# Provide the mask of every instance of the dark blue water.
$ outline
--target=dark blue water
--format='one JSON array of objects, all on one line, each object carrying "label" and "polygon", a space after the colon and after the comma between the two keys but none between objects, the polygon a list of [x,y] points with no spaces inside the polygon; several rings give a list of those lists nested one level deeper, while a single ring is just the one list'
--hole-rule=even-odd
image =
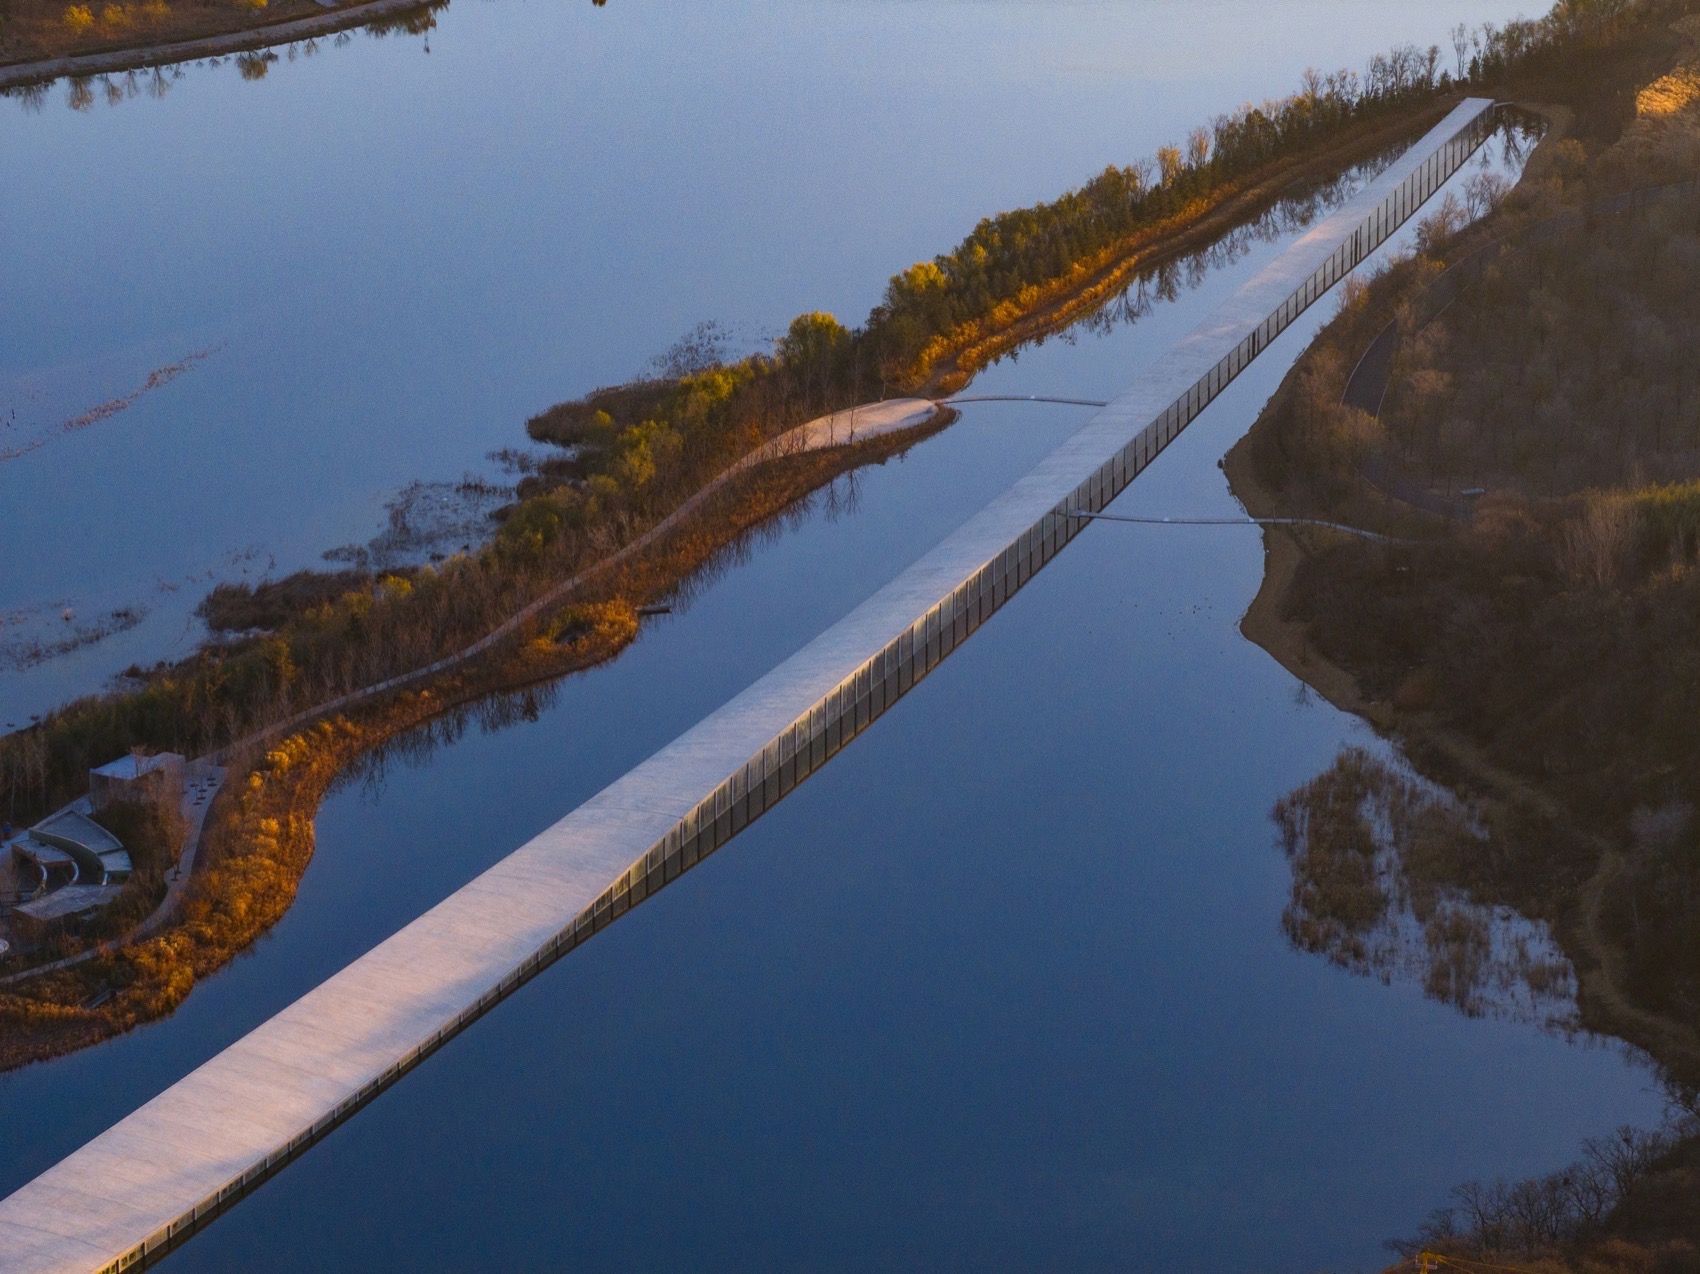
[{"label": "dark blue water", "polygon": [[[1261,575],[1260,540],[1244,528],[1096,526],[864,738],[726,849],[533,983],[172,1259],[179,1268],[978,1268],[1290,1270],[1377,1268],[1382,1238],[1410,1232],[1458,1179],[1550,1171],[1591,1135],[1658,1116],[1646,1075],[1609,1047],[1571,1045],[1516,1022],[1465,1020],[1411,988],[1356,979],[1288,948],[1277,925],[1290,881],[1266,816],[1275,798],[1324,767],[1343,741],[1378,746],[1360,725],[1312,699],[1235,629]],[[793,651],[970,515],[1081,423],[1077,408],[985,405],[899,461],[864,471],[712,579],[619,659],[436,749],[421,747],[328,800],[298,905],[253,955],[199,989],[175,1018],[86,1054],[0,1080],[0,1117],[10,1129],[0,1191],[20,1183],[541,829]],[[1046,344],[982,376],[976,390],[1107,397],[1277,249],[1264,243],[1133,326]],[[1313,327],[1290,331],[1118,502],[1117,511],[1206,517],[1236,511],[1217,466]]]}]

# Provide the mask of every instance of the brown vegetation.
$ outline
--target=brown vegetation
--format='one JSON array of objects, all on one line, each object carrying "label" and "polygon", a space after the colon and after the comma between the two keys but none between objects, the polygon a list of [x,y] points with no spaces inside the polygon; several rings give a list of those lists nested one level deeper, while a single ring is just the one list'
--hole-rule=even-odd
[{"label": "brown vegetation", "polygon": [[[1383,145],[1383,130],[1415,130],[1459,82],[1588,66],[1672,3],[1641,0],[1613,6],[1567,3],[1544,20],[1476,33],[1473,59],[1459,46],[1456,81],[1435,50],[1402,49],[1373,61],[1365,74],[1312,75],[1294,97],[1229,113],[1147,164],[1111,170],[1054,203],[985,220],[956,251],[899,274],[864,328],[850,331],[825,313],[799,315],[772,353],[726,365],[682,347],[660,377],[548,410],[529,424],[534,437],[563,449],[529,476],[489,544],[436,565],[380,574],[303,577],[208,599],[209,619],[267,631],[209,644],[189,660],[142,675],[140,689],[78,701],[0,743],[0,767],[11,817],[39,814],[78,792],[88,767],[137,745],[198,754],[466,648],[563,578],[577,575],[655,526],[730,463],[804,418],[870,398],[874,386],[928,381],[948,360],[952,376],[966,372],[1021,323],[1096,301],[1121,256],[1186,245],[1185,232],[1238,199],[1248,212],[1264,207],[1294,175],[1293,158],[1339,159],[1329,146]],[[55,977],[5,1009],[29,1021],[62,1020],[79,1039],[170,1009],[193,981],[282,914],[305,859],[297,821],[347,757],[459,696],[557,673],[616,648],[604,626],[594,642],[544,623],[429,688],[376,703],[352,720],[297,733],[275,747],[215,818],[215,850],[183,926],[104,961]],[[593,601],[622,605],[674,584],[735,533],[833,473],[901,442],[766,464],[637,558],[597,579]],[[77,1017],[85,982],[123,988],[110,1014]]]},{"label": "brown vegetation", "polygon": [[1488,803],[1469,808],[1397,767],[1356,748],[1343,749],[1334,766],[1278,802],[1274,814],[1293,873],[1292,900],[1283,915],[1283,927],[1294,945],[1354,971],[1387,979],[1400,975],[1418,980],[1428,995],[1471,1016],[1508,1016],[1565,1031],[1572,1025],[1574,986],[1570,970],[1537,917],[1506,918],[1476,899],[1491,896],[1492,846],[1506,838],[1526,834],[1527,829],[1505,823],[1514,813]]},{"label": "brown vegetation", "polygon": [[[1700,199],[1566,224],[1553,216],[1616,192],[1700,177],[1700,113],[1685,89],[1696,54],[1679,32],[1648,32],[1587,82],[1545,84],[1543,96],[1573,107],[1581,133],[1555,149],[1554,161],[1478,228],[1431,224],[1420,252],[1352,293],[1235,456],[1236,487],[1259,513],[1303,513],[1393,529],[1418,543],[1384,544],[1288,535],[1304,551],[1276,608],[1260,600],[1258,628],[1300,676],[1319,666],[1345,670],[1333,692],[1392,732],[1424,775],[1456,790],[1469,813],[1467,837],[1426,838],[1449,852],[1416,855],[1433,886],[1481,908],[1506,908],[1547,925],[1578,973],[1583,1022],[1644,1046],[1688,1104],[1700,1081],[1700,686],[1700,416],[1689,359],[1700,273]],[[1548,1270],[1700,1269],[1700,1142],[1679,1141],[1590,1145],[1584,1163],[1533,1182],[1474,1184],[1412,1246]],[[1363,763],[1343,755],[1340,766],[1289,797],[1276,811],[1296,869],[1289,929],[1297,942],[1351,964],[1370,948],[1389,904],[1386,846],[1410,815],[1365,786]],[[1341,403],[1348,372],[1388,321],[1399,323],[1402,343],[1379,419]],[[1431,323],[1423,292],[1443,268],[1495,236],[1512,236],[1502,253]],[[1486,488],[1466,520],[1424,512],[1417,505],[1468,486]],[[1616,1148],[1638,1160],[1633,1180],[1604,1186]],[[1448,963],[1468,975],[1472,940],[1459,928]],[[1272,638],[1296,629],[1308,639],[1303,655]],[[1546,239],[1527,228],[1564,226]]]}]

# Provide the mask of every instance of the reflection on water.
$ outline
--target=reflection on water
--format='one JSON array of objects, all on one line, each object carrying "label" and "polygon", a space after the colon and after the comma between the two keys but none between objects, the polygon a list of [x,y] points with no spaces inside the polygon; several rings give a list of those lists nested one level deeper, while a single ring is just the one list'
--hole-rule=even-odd
[{"label": "reflection on water", "polygon": [[350,789],[357,790],[362,800],[375,801],[383,796],[390,773],[396,769],[423,770],[438,750],[459,743],[472,730],[489,737],[520,724],[537,722],[543,712],[552,709],[557,701],[560,679],[508,691],[487,694],[469,703],[453,707],[418,726],[398,734],[366,752],[340,773],[328,790],[326,800]]},{"label": "reflection on water", "polygon": [[[1291,949],[1279,923],[1293,877],[1269,843],[1268,808],[1366,733],[1323,703],[1296,701],[1291,679],[1233,630],[1263,568],[1257,540],[1236,528],[1101,528],[1088,532],[870,733],[703,867],[540,978],[172,1259],[172,1268],[979,1268],[1370,1269],[1455,1180],[1546,1172],[1603,1129],[1657,1115],[1617,1057],[1354,977]],[[687,6],[625,48],[599,44],[567,73],[516,54],[468,79],[501,92],[397,92],[408,128],[378,120],[357,156],[338,148],[342,120],[385,108],[384,64],[348,57],[370,80],[316,116],[318,94],[284,95],[334,63],[240,87],[244,133],[264,125],[273,89],[295,144],[306,116],[359,182],[282,164],[336,270],[325,296],[267,322],[291,375],[231,347],[242,396],[186,406],[185,421],[247,417],[231,403],[278,402],[241,440],[285,429],[340,465],[325,474],[235,447],[220,465],[285,473],[295,520],[304,486],[335,481],[363,439],[405,452],[406,470],[367,478],[358,518],[314,526],[290,564],[370,535],[384,497],[420,473],[458,473],[539,404],[617,377],[705,313],[756,325],[813,305],[864,313],[889,267],[951,242],[986,209],[1025,205],[1252,92],[1283,90],[1332,30],[1360,21],[1365,52],[1388,42],[1386,5],[1117,5],[714,6],[760,17],[726,41]],[[327,801],[297,905],[250,955],[200,986],[173,1018],[76,1058],[0,1078],[0,1191],[33,1175],[414,917],[689,727],[829,625],[1034,466],[1084,419],[1072,409],[985,404],[890,466],[865,471],[697,578],[619,660],[402,739]],[[1190,282],[1147,283],[1148,310],[1092,340],[1055,341],[985,373],[978,390],[1108,398],[1280,247],[1279,234]],[[1216,466],[1328,307],[1319,306],[1228,391],[1122,499],[1146,512],[1237,514]],[[554,35],[560,6],[479,6],[479,22]],[[67,129],[166,115],[193,102],[194,86],[157,111],[39,118]],[[742,60],[771,27],[779,78],[763,80]],[[805,137],[760,110],[809,96]],[[738,84],[709,110],[701,72],[729,67]],[[397,198],[360,202],[387,161],[401,173]],[[594,248],[608,257],[601,277],[554,269]],[[280,525],[247,501],[238,522],[252,538]],[[371,382],[382,392],[335,410],[336,393]],[[419,363],[382,366],[389,332]],[[237,186],[210,181],[209,207],[240,201]],[[1220,81],[1172,71],[1221,57]],[[1269,41],[1229,66],[1255,23]],[[845,91],[844,125],[814,99]],[[452,201],[419,196],[433,178],[453,187]],[[313,394],[289,393],[300,367],[312,369]],[[1456,20],[1438,0],[1420,20]]]},{"label": "reflection on water", "polygon": [[[1197,290],[1212,273],[1240,261],[1256,247],[1293,238],[1349,200],[1404,153],[1409,144],[1399,144],[1331,176],[1321,177],[1298,184],[1261,215],[1228,231],[1206,248],[1141,270],[1116,297],[1060,334],[1068,341],[1083,333],[1106,336],[1118,326],[1133,324],[1148,315],[1157,302],[1173,302],[1183,290]],[[1467,167],[1490,173],[1517,173],[1544,131],[1546,122],[1535,116],[1510,113]],[[1469,213],[1472,218],[1486,209],[1472,206]]]},{"label": "reflection on water", "polygon": [[1500,1016],[1571,1036],[1581,1032],[1576,1003],[1577,977],[1545,920],[1522,916],[1509,908],[1479,900],[1477,890],[1490,883],[1483,870],[1498,857],[1498,838],[1520,834],[1489,810],[1467,808],[1449,794],[1418,777],[1402,760],[1380,758],[1354,746],[1341,751],[1331,768],[1281,799],[1273,812],[1293,875],[1291,899],[1282,915],[1282,927],[1295,946],[1360,975],[1415,981],[1431,997],[1471,1017]]},{"label": "reflection on water", "polygon": [[[221,354],[115,419],[0,467],[7,535],[32,547],[0,569],[0,611],[60,600],[89,616],[135,606],[142,624],[22,672],[0,672],[0,719],[22,721],[130,667],[186,654],[204,631],[192,613],[203,589],[169,589],[254,546],[285,575],[317,565],[334,545],[369,546],[407,485],[476,473],[538,408],[623,378],[692,322],[713,317],[735,332],[770,332],[799,311],[867,314],[892,270],[954,242],[988,210],[1027,206],[1172,139],[1237,99],[1289,90],[1306,64],[1355,64],[1392,41],[1438,39],[1448,21],[1482,18],[1481,0],[1441,0],[1409,15],[1353,0],[1293,0],[1275,19],[1246,0],[1207,10],[1151,0],[1093,0],[1062,7],[996,0],[968,8],[926,0],[895,7],[729,0],[685,8],[644,0],[607,6],[497,2],[435,10],[429,58],[416,35],[279,45],[261,83],[188,67],[92,80],[78,100],[128,102],[131,109],[15,115],[0,137],[6,171],[37,173],[0,203],[0,236],[13,250],[0,283],[0,380],[110,366],[60,418],[120,396],[186,352],[222,345]],[[86,512],[68,523],[32,491],[86,491]],[[1265,32],[1255,51],[1234,37],[1247,28]],[[1206,46],[1209,66],[1177,75]]]},{"label": "reflection on water", "polygon": [[[254,82],[266,79],[275,66],[313,57],[324,48],[341,48],[352,42],[354,29],[378,39],[401,35],[421,37],[423,53],[429,54],[429,33],[437,28],[437,14],[448,7],[450,0],[430,0],[417,6],[351,25],[351,29],[248,51],[105,74],[65,77],[65,105],[74,112],[89,113],[100,99],[113,108],[144,97],[160,102],[191,68],[208,70],[231,64],[242,81]],[[11,98],[27,113],[38,114],[45,108],[60,81],[57,77],[29,84],[0,88],[0,98]]]},{"label": "reflection on water", "polygon": [[[405,1191],[429,1198],[432,1221],[400,1241],[409,1258],[491,1269],[558,1258],[606,1268],[927,1266],[1306,1270],[1379,1266],[1381,1239],[1404,1232],[1459,1178],[1544,1172],[1605,1128],[1658,1115],[1614,1050],[1576,1048],[1485,1006],[1478,1016],[1290,954],[1278,918],[1293,886],[1285,861],[1266,850],[1268,804],[1362,732],[1323,703],[1296,701],[1290,679],[1232,631],[1262,569],[1258,542],[1238,531],[1117,530],[1083,536],[897,710],[691,878],[623,919],[182,1254],[186,1269],[300,1258],[287,1218],[309,1211],[322,1222],[317,1250],[370,1259],[369,1217],[396,1197],[376,1163],[450,1158],[472,1126],[488,1170],[477,1182],[409,1171]],[[831,529],[811,519],[733,568],[611,666],[561,684],[551,702],[509,701],[498,725],[387,771],[381,795],[344,791],[320,819],[322,858],[389,860],[419,840],[475,837],[493,809],[446,810],[436,793],[491,793],[546,820],[702,715],[691,683],[730,662],[740,670],[710,707],[777,659],[740,645],[806,613],[778,654],[808,638],[865,589],[843,571],[881,551],[894,571],[937,538],[937,530],[890,543],[931,505],[949,499],[977,447],[993,453],[1053,419],[1030,408],[976,406],[896,473],[864,473],[853,515]],[[1114,393],[1139,353],[1163,348],[1279,244],[1258,244],[1105,339],[1054,342],[988,374],[986,388]],[[1249,420],[1306,334],[1303,329],[1229,390],[1126,495],[1146,508],[1232,511],[1214,461]],[[472,1244],[455,1232],[499,1205],[508,1220]],[[1457,987],[1489,988],[1464,938]],[[1428,914],[1463,914],[1451,896],[1421,900]],[[1544,953],[1527,942],[1528,988]]]},{"label": "reflection on water", "polygon": [[[1071,346],[1085,333],[1103,339],[1133,326],[1247,259],[1254,251],[1287,243],[1351,198],[1399,157],[1409,145],[1402,142],[1333,175],[1307,180],[1290,189],[1261,214],[1233,226],[1205,247],[1134,272],[1126,286],[1102,305],[1052,336]],[[332,791],[356,784],[370,797],[381,795],[388,770],[397,765],[416,769],[426,764],[438,749],[455,744],[473,727],[486,736],[537,719],[541,709],[553,703],[558,681],[513,692],[499,692],[400,734],[352,765]],[[797,501],[763,523],[738,535],[671,590],[667,600],[681,612],[731,570],[749,564],[754,553],[817,519],[828,525],[856,511],[860,477],[854,470]],[[431,526],[415,527],[405,495],[391,506],[391,527],[366,548],[351,545],[325,555],[332,560],[387,567],[444,540]],[[697,369],[722,355],[726,338],[718,323],[703,323],[651,364],[662,375]],[[1475,165],[1486,171],[1516,171],[1527,151],[1530,124],[1510,121],[1487,143]],[[994,361],[1018,363],[1023,352],[1045,345],[1047,334]],[[470,532],[475,521],[449,517],[448,539]],[[421,493],[436,489],[415,483]]]},{"label": "reflection on water", "polygon": [[1155,264],[1136,273],[1127,287],[1101,307],[1064,332],[1063,339],[1076,339],[1079,332],[1106,336],[1119,326],[1132,324],[1147,316],[1158,302],[1174,302],[1183,291],[1197,290],[1212,273],[1241,261],[1256,248],[1291,239],[1346,202],[1396,160],[1408,147],[1408,142],[1391,147],[1336,174],[1305,181],[1288,190],[1262,215],[1234,227],[1203,249]]}]

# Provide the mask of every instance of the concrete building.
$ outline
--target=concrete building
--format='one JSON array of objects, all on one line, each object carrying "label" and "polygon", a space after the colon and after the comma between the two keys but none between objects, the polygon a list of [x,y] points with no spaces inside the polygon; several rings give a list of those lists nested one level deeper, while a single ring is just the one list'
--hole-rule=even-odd
[{"label": "concrete building", "polygon": [[39,899],[18,906],[12,913],[12,922],[18,937],[36,941],[46,937],[58,923],[70,919],[84,920],[116,899],[123,889],[123,885],[72,885],[47,894]]},{"label": "concrete building", "polygon": [[73,808],[58,812],[31,828],[30,839],[63,852],[74,860],[78,868],[78,883],[97,885],[123,882],[133,870],[131,860],[122,843],[109,831]]},{"label": "concrete building", "polygon": [[161,753],[153,755],[127,755],[90,771],[89,786],[89,803],[93,812],[98,812],[114,801],[143,802],[165,799],[179,800],[183,791],[185,758],[176,753]]}]

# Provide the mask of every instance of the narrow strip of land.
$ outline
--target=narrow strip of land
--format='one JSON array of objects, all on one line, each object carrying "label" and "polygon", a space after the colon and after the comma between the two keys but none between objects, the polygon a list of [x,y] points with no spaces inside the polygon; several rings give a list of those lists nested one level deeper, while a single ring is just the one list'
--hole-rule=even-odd
[{"label": "narrow strip of land", "polygon": [[730,465],[644,533],[582,571],[559,582],[469,646],[432,663],[327,701],[273,724],[220,750],[217,759],[228,758],[330,713],[344,711],[375,698],[455,670],[491,649],[561,602],[590,579],[630,559],[684,522],[739,476],[764,462],[833,446],[846,446],[921,426],[939,410],[940,405],[928,399],[903,398],[862,405],[817,418],[776,437]]}]

